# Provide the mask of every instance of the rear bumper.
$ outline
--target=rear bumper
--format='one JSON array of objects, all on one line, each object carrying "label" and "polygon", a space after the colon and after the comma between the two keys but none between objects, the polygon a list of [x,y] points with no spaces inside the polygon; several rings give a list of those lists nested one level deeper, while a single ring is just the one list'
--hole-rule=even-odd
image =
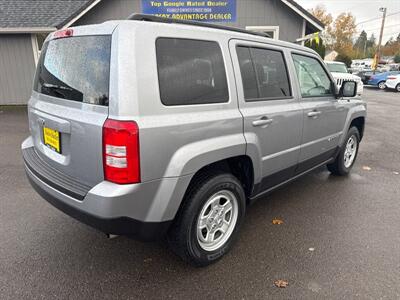
[{"label": "rear bumper", "polygon": [[139,240],[148,241],[156,240],[165,235],[172,221],[156,222],[143,222],[127,217],[105,218],[91,214],[76,207],[69,205],[58,198],[51,194],[39,184],[37,182],[28,168],[27,170],[28,178],[32,186],[40,196],[52,205],[66,214],[80,221],[81,222],[108,234],[123,235],[132,237]]},{"label": "rear bumper", "polygon": [[386,81],[386,82],[385,84],[386,88],[391,89],[395,89],[396,87],[396,82]]},{"label": "rear bumper", "polygon": [[164,235],[175,216],[190,180],[191,175],[173,178],[164,178],[136,184],[126,185],[119,185],[107,181],[103,181],[92,187],[88,186],[86,190],[81,186],[72,193],[72,187],[76,186],[72,178],[65,178],[55,170],[51,170],[48,165],[42,165],[41,159],[33,146],[32,138],[28,137],[22,144],[22,149],[27,177],[36,191],[46,200],[54,206],[72,217],[81,221],[108,234],[125,235],[131,236],[141,240],[154,240]]}]

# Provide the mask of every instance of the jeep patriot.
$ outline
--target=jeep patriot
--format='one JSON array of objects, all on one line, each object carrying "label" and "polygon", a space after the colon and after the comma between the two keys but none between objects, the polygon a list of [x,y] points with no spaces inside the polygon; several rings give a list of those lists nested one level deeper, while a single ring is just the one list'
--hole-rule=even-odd
[{"label": "jeep patriot", "polygon": [[346,80],[339,89],[320,57],[311,49],[290,43],[274,40],[256,33],[216,25],[140,15],[134,15],[127,20],[111,21],[96,25],[75,27],[54,32],[46,39],[38,64],[28,108],[30,135],[21,145],[27,175],[33,187],[46,200],[65,213],[108,234],[131,236],[145,241],[165,237],[174,252],[186,261],[197,266],[205,266],[221,258],[233,246],[250,202],[324,164],[335,175],[348,175],[355,161],[363,134],[366,115],[366,103],[355,97],[358,83]]}]

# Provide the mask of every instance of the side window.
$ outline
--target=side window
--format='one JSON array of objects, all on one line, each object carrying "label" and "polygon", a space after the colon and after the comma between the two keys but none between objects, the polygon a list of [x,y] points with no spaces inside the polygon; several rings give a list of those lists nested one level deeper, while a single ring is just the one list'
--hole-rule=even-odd
[{"label": "side window", "polygon": [[297,75],[299,81],[301,92],[302,97],[314,97],[332,95],[332,84],[328,76],[323,68],[321,64],[317,59],[310,57],[301,55],[293,54],[293,58]]},{"label": "side window", "polygon": [[245,99],[254,99],[259,98],[258,93],[257,80],[255,71],[250,52],[250,48],[246,47],[237,47],[236,49],[239,61],[240,67],[243,86]]},{"label": "side window", "polygon": [[291,94],[288,75],[282,52],[273,50],[258,48],[253,48],[240,46],[237,47],[237,51],[243,83],[244,93],[245,99],[251,101],[257,100],[280,99],[292,96]]},{"label": "side window", "polygon": [[259,88],[259,98],[274,98],[291,96],[288,76],[282,52],[257,48],[252,48],[251,52],[257,76],[257,80]]},{"label": "side window", "polygon": [[157,62],[161,102],[166,106],[177,105],[185,105],[198,104],[217,103],[228,102],[229,96],[225,69],[221,50],[217,42],[184,39],[168,38],[159,38],[156,42]]}]

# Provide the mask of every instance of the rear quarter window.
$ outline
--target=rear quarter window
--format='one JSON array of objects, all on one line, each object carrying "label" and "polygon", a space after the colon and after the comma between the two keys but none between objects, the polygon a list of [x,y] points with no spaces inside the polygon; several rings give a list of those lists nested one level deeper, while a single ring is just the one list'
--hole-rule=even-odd
[{"label": "rear quarter window", "polygon": [[81,36],[64,38],[51,40],[44,45],[37,69],[34,84],[34,90],[40,93],[67,100],[76,101],[91,104],[108,106],[109,96],[110,61],[111,45],[111,36]]},{"label": "rear quarter window", "polygon": [[221,50],[217,42],[185,39],[169,38],[158,38],[156,42],[157,62],[160,93],[160,97],[163,104],[168,106],[175,105],[207,104],[214,103],[221,103],[229,101],[229,96],[226,76],[223,58]]}]

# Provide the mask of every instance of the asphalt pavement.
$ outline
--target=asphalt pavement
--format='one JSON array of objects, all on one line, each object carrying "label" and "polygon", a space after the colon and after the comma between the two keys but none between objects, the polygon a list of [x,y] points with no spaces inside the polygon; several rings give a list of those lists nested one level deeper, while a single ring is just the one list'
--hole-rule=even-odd
[{"label": "asphalt pavement", "polygon": [[[368,117],[365,134],[356,163],[350,176],[345,178],[331,176],[324,167],[276,191],[249,207],[239,240],[231,252],[216,264],[205,268],[194,268],[182,262],[162,243],[143,243],[124,237],[108,239],[101,233],[65,215],[44,201],[30,186],[25,176],[19,145],[28,134],[26,109],[0,107],[0,299],[158,299],[162,298],[183,299],[400,299],[400,93],[386,92],[365,88],[364,98],[368,100]],[[288,281],[287,288],[275,288],[274,281],[280,279]],[[280,226],[272,224],[273,218],[284,221]]]}]

